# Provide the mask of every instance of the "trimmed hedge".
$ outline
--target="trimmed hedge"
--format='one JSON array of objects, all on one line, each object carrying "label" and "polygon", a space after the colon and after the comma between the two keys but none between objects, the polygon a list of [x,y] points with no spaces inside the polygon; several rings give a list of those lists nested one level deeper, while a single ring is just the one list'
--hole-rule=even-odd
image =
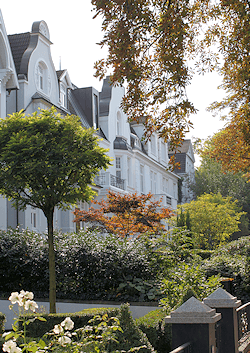
[{"label": "trimmed hedge", "polygon": [[[123,332],[116,331],[116,341],[111,340],[107,348],[107,352],[113,352],[117,350],[122,351],[129,351],[133,347],[145,346],[145,348],[140,349],[140,352],[145,353],[156,353],[156,352],[150,343],[146,335],[138,328],[133,319],[129,308],[129,304],[124,304],[119,308],[102,308],[86,309],[80,312],[63,314],[46,314],[48,315],[41,314],[42,317],[46,318],[47,322],[36,320],[27,326],[27,336],[35,338],[42,337],[47,332],[51,330],[55,325],[61,323],[68,315],[74,322],[74,329],[86,326],[90,320],[96,315],[101,315],[108,314],[109,317],[118,317]],[[33,314],[28,316],[31,318],[38,315]]]},{"label": "trimmed hedge", "polygon": [[[119,308],[95,308],[91,309],[85,309],[82,311],[74,313],[67,313],[45,314],[30,314],[25,318],[31,319],[35,317],[40,316],[46,319],[46,321],[42,321],[36,320],[34,322],[30,322],[27,328],[27,336],[36,338],[41,337],[46,333],[53,329],[55,325],[60,324],[66,317],[70,317],[74,322],[74,329],[77,329],[86,326],[90,319],[91,319],[96,315],[101,315],[108,314],[108,317],[117,316],[119,312]],[[19,327],[20,331],[23,327]]]},{"label": "trimmed hedge", "polygon": [[5,328],[5,324],[6,318],[5,314],[4,314],[0,312],[0,334],[2,334],[4,332]]},{"label": "trimmed hedge", "polygon": [[171,333],[171,324],[166,324],[164,319],[167,315],[166,310],[163,308],[151,311],[144,316],[140,318],[136,319],[136,323],[140,330],[145,333],[149,341],[157,352],[158,353],[166,353],[171,351],[172,334]]}]

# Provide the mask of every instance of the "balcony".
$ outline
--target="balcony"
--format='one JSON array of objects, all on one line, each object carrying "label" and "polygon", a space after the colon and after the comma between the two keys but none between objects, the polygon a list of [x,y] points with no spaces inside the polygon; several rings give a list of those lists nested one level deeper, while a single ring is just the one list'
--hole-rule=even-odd
[{"label": "balcony", "polygon": [[163,207],[169,207],[170,205],[170,208],[175,209],[176,209],[177,205],[177,200],[176,200],[172,197],[168,195],[164,194],[156,194],[154,195],[153,195],[156,201],[158,201],[162,200],[162,203],[161,203]]},{"label": "balcony", "polygon": [[94,180],[95,184],[103,187],[104,186],[112,186],[122,190],[125,190],[125,179],[122,179],[116,176],[111,174],[108,172],[103,172],[105,173],[101,173],[97,176],[96,176]]}]

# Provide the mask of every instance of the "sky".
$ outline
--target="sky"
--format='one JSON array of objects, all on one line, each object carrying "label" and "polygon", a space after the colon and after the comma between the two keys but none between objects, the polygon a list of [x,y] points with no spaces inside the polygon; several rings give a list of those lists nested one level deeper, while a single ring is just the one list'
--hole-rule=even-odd
[{"label": "sky", "polygon": [[[43,20],[47,23],[50,33],[50,38],[53,44],[51,47],[52,57],[56,70],[60,69],[60,61],[62,69],[67,69],[72,82],[79,87],[85,87],[92,86],[100,91],[102,84],[98,79],[94,78],[94,70],[93,66],[95,61],[106,56],[107,51],[96,44],[101,41],[103,34],[101,30],[101,18],[93,19],[94,13],[92,10],[91,0],[73,0],[69,1],[61,0],[44,0],[41,2],[36,2],[32,0],[12,1],[5,1],[1,2],[0,7],[3,16],[7,34],[30,32],[33,22]],[[218,117],[214,117],[206,109],[213,101],[221,99],[225,94],[222,90],[216,89],[221,82],[220,77],[215,73],[210,73],[203,76],[195,76],[192,83],[187,89],[188,97],[199,111],[197,114],[191,116],[194,127],[186,136],[186,138],[200,138],[205,139],[213,134],[223,127],[224,123]]]}]

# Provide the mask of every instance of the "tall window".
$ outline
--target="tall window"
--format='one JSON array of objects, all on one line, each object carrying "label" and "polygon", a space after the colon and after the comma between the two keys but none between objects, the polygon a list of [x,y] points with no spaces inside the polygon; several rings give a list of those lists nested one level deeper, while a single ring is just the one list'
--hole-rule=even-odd
[{"label": "tall window", "polygon": [[94,94],[93,111],[93,117],[94,121],[93,123],[94,129],[97,129],[98,127],[98,99],[97,95]]},{"label": "tall window", "polygon": [[168,179],[164,177],[162,179],[162,191],[165,193],[169,192],[168,191]]},{"label": "tall window", "polygon": [[157,174],[155,172],[151,171],[150,170],[150,175],[151,191],[152,193],[156,194],[157,186]]},{"label": "tall window", "polygon": [[161,145],[161,159],[166,162],[166,145],[162,140]]},{"label": "tall window", "polygon": [[44,90],[44,69],[40,63],[38,66],[38,86],[40,90]]},{"label": "tall window", "polygon": [[67,106],[67,101],[66,88],[64,84],[62,82],[60,85],[60,101],[62,106],[66,108]]},{"label": "tall window", "polygon": [[131,159],[129,156],[127,159],[127,181],[128,185],[131,185],[132,180],[131,179]]},{"label": "tall window", "polygon": [[121,127],[121,114],[118,110],[117,115],[117,120],[116,124],[117,122],[116,131],[116,135],[120,135],[122,134]]},{"label": "tall window", "polygon": [[151,151],[155,156],[156,154],[156,138],[153,134],[151,137]]},{"label": "tall window", "polygon": [[140,192],[143,193],[144,193],[144,188],[145,190],[144,183],[144,166],[142,165],[140,165]]},{"label": "tall window", "polygon": [[116,177],[120,178],[122,177],[121,164],[121,157],[116,157]]},{"label": "tall window", "polygon": [[36,213],[35,212],[31,212],[31,224],[32,224],[35,229],[37,225]]}]

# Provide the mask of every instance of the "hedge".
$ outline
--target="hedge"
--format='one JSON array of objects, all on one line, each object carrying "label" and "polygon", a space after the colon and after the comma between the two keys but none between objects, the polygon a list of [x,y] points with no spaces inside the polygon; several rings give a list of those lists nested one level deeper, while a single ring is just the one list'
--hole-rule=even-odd
[{"label": "hedge", "polygon": [[[150,255],[146,250],[143,242],[137,239],[129,241],[109,235],[103,236],[90,232],[81,232],[77,234],[55,234],[57,293],[57,299],[97,300],[148,301],[148,296],[134,287],[128,292],[118,290],[121,284],[136,277],[145,281],[154,278],[154,270],[150,262]],[[0,296],[8,298],[11,292],[26,289],[33,292],[36,298],[48,298],[49,286],[48,255],[48,244],[45,236],[29,231],[10,230],[0,232]]]},{"label": "hedge", "polygon": [[[108,314],[109,317],[118,317],[123,332],[116,331],[116,341],[111,340],[108,347],[108,352],[113,352],[117,350],[122,351],[129,351],[132,347],[147,346],[139,351],[143,353],[156,353],[145,334],[138,328],[133,319],[129,308],[129,304],[124,304],[119,308],[104,308],[86,309],[80,312],[73,313],[47,314],[48,315],[41,314],[47,321],[45,322],[36,320],[27,326],[27,336],[35,338],[42,337],[47,332],[53,329],[54,325],[61,323],[68,315],[74,322],[74,329],[86,326],[90,320],[96,315],[101,315]],[[32,314],[27,318],[32,318],[38,315]]]},{"label": "hedge", "polygon": [[4,332],[5,328],[6,317],[5,314],[4,314],[0,312],[0,334]]},{"label": "hedge", "polygon": [[166,310],[163,308],[151,311],[144,316],[137,319],[135,321],[140,330],[145,333],[149,341],[154,348],[158,353],[166,353],[171,351],[172,334],[171,331],[171,324],[165,324],[165,318],[167,315]]},{"label": "hedge", "polygon": [[[74,329],[77,329],[86,326],[90,319],[91,319],[96,315],[101,315],[108,314],[109,317],[113,316],[117,316],[120,310],[116,308],[94,308],[92,309],[85,309],[82,311],[74,313],[67,313],[45,314],[44,313],[38,314],[34,314],[32,313],[27,316],[26,315],[26,319],[31,319],[35,317],[40,316],[46,319],[46,321],[41,321],[37,320],[30,322],[27,328],[27,336],[36,338],[41,337],[46,333],[53,329],[55,325],[60,324],[66,317],[70,317],[74,322]],[[20,326],[19,329],[22,330],[22,326]],[[20,318],[23,319],[23,317]]]}]

